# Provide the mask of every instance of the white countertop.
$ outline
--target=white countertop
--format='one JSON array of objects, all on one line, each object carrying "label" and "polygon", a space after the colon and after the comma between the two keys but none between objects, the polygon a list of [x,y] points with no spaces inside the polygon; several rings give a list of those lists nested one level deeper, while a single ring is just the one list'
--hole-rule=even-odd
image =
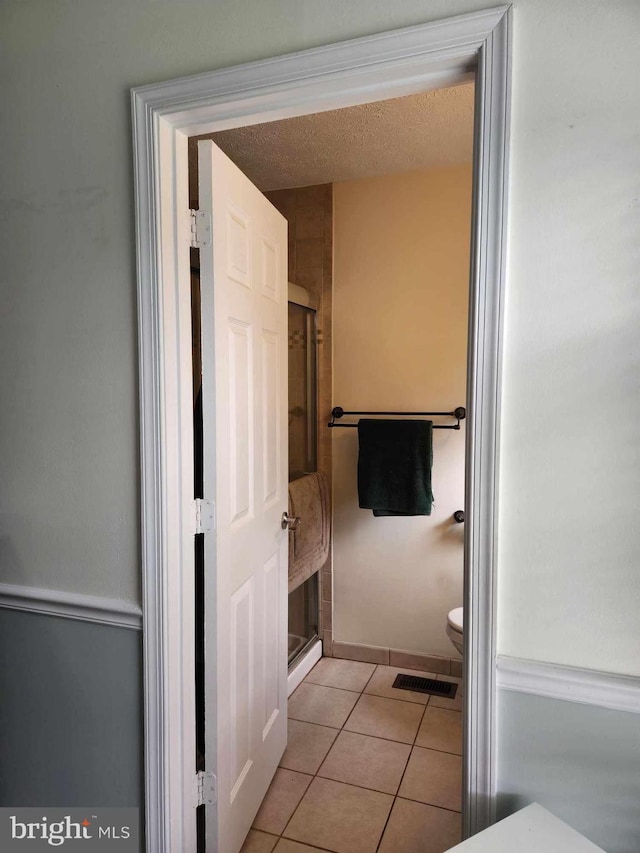
[{"label": "white countertop", "polygon": [[449,853],[505,853],[580,853],[604,853],[604,851],[535,802],[449,850]]}]

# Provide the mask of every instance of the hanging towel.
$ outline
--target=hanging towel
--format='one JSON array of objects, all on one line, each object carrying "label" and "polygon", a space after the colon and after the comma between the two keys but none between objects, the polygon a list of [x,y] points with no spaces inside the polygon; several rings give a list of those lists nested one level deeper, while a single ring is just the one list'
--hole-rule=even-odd
[{"label": "hanging towel", "polygon": [[328,558],[330,537],[329,492],[326,478],[320,473],[311,473],[289,483],[289,515],[299,517],[301,522],[297,529],[289,532],[289,592],[293,591],[313,574],[322,568]]},{"label": "hanging towel", "polygon": [[361,419],[358,424],[359,449],[358,466],[358,481],[359,507],[373,510],[374,516],[400,516],[431,515],[433,497],[431,487],[432,447],[432,422],[423,420],[389,420]]}]

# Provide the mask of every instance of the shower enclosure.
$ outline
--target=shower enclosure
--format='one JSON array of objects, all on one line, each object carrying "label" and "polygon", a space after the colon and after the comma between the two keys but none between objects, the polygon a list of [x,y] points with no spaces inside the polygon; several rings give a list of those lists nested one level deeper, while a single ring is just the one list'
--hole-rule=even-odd
[{"label": "shower enclosure", "polygon": [[[289,429],[289,482],[317,470],[317,354],[316,311],[312,308],[294,301],[289,301],[288,308],[288,384],[289,402],[288,407]],[[290,668],[304,651],[317,639],[319,605],[318,572],[290,593],[288,599],[288,662]]]}]

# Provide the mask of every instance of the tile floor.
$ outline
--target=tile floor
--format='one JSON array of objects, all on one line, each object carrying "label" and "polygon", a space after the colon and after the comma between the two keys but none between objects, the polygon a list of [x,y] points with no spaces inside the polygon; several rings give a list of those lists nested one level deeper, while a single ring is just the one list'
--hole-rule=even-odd
[{"label": "tile floor", "polygon": [[[289,699],[289,728],[287,749],[243,847],[241,853],[442,853],[460,841],[461,807],[462,700],[460,679],[399,668],[323,657]],[[396,689],[391,686],[399,671],[458,682],[459,686],[455,700]]]}]

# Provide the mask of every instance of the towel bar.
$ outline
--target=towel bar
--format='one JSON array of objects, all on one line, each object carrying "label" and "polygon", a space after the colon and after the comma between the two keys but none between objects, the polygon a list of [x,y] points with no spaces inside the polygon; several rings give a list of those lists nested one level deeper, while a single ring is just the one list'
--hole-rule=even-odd
[{"label": "towel bar", "polygon": [[332,417],[327,426],[331,428],[343,427],[356,428],[358,423],[336,423],[335,421],[346,415],[385,416],[398,416],[402,417],[425,416],[433,416],[452,417],[457,419],[457,423],[453,425],[444,425],[434,424],[432,429],[447,429],[460,430],[460,421],[466,417],[466,409],[463,407],[458,407],[452,412],[399,412],[395,411],[381,412],[347,411],[339,406],[332,408]]}]

